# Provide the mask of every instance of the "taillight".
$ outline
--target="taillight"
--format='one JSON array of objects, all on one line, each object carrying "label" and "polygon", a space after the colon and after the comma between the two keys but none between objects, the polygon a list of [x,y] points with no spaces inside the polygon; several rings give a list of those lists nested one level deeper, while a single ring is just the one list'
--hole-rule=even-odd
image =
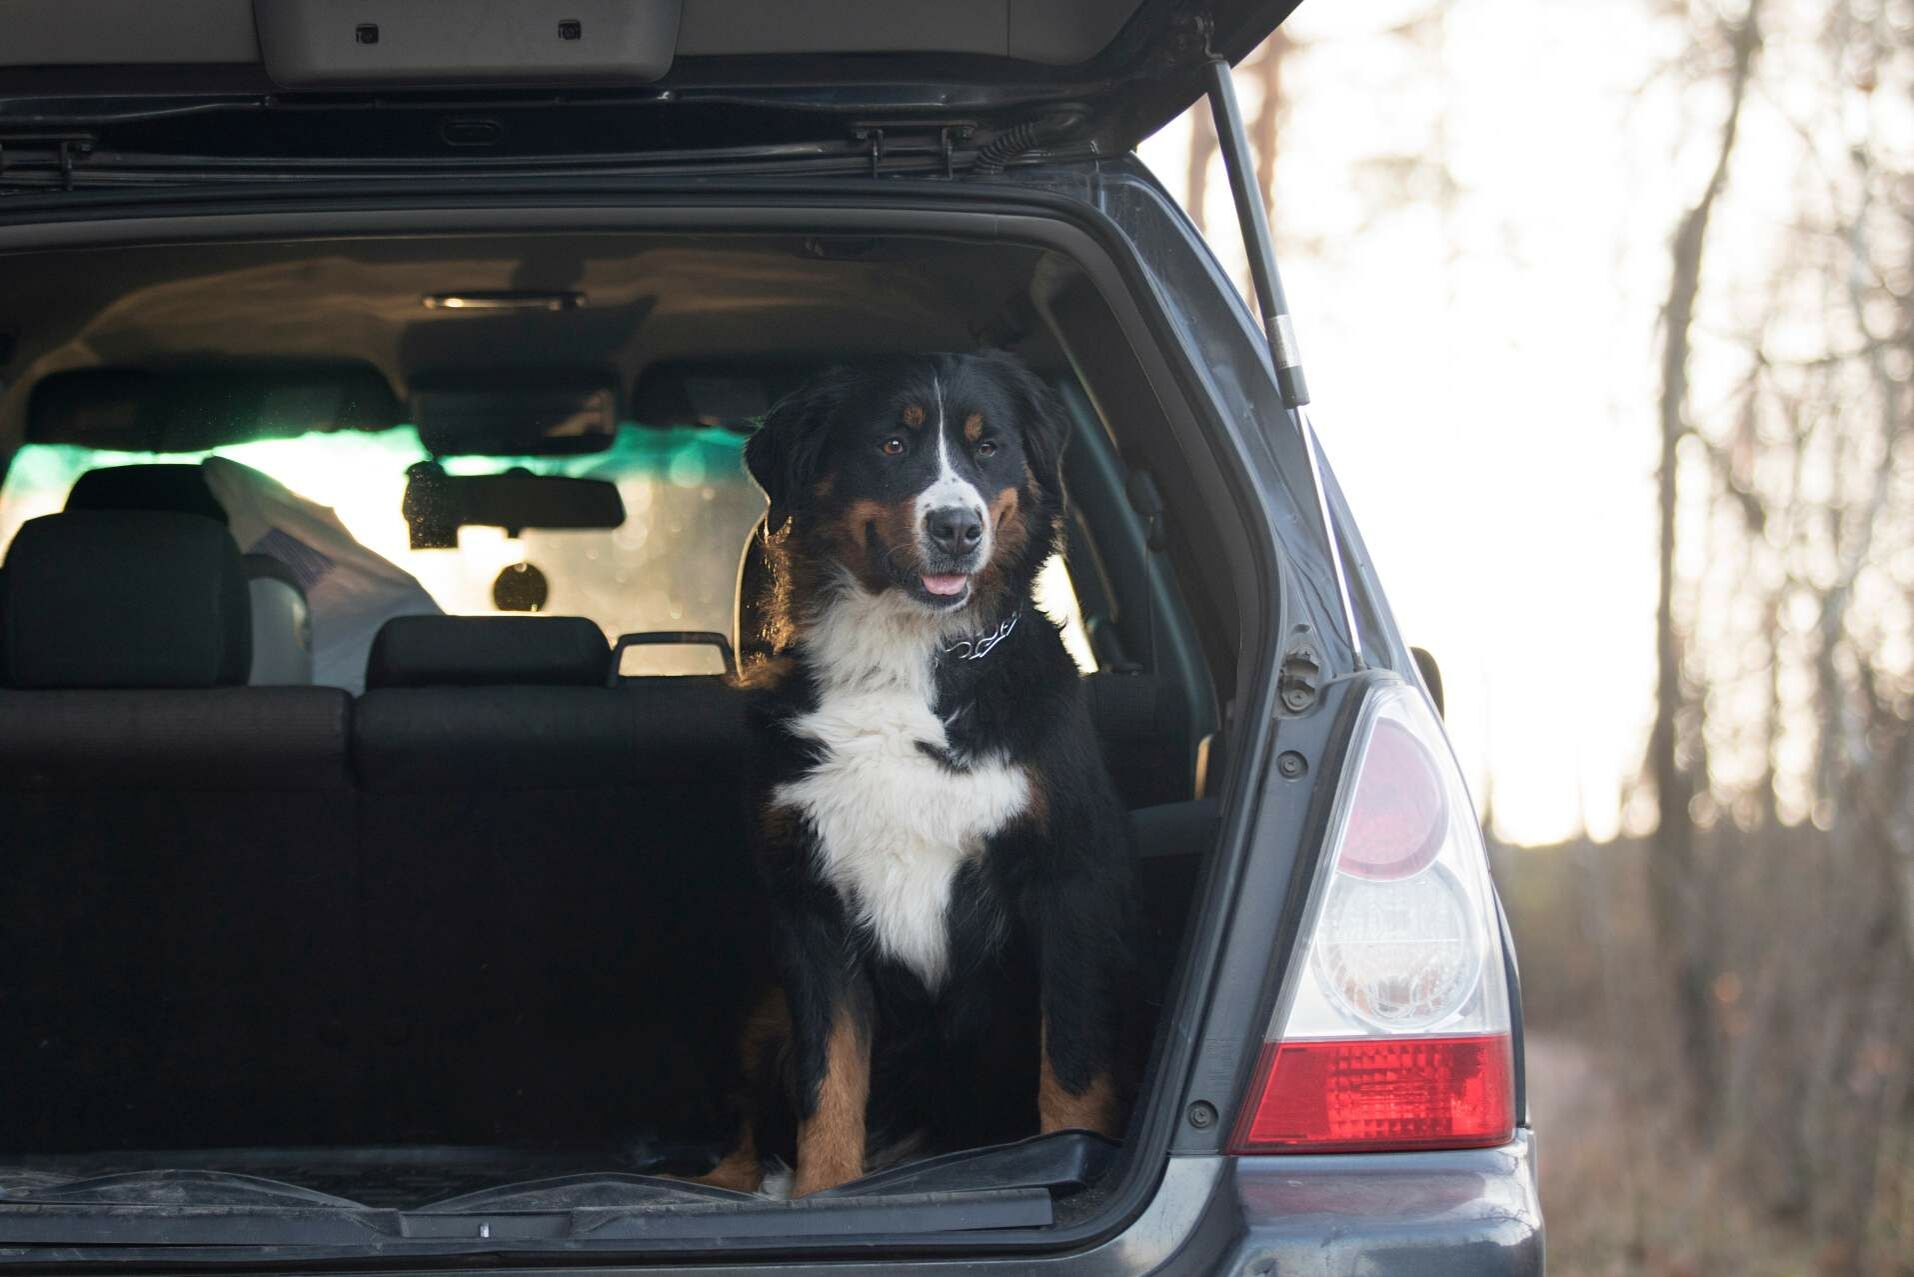
[{"label": "taillight", "polygon": [[1509,998],[1485,850],[1463,782],[1440,726],[1419,690],[1399,684],[1373,694],[1360,719],[1329,824],[1328,871],[1320,884],[1287,1000],[1274,1015],[1232,1146],[1239,1153],[1376,1151],[1486,1146],[1512,1139],[1515,1117]]}]

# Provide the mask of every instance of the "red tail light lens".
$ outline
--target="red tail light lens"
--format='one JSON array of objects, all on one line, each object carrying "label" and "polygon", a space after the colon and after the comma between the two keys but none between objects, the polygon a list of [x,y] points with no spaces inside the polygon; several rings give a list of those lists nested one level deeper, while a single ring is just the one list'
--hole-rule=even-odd
[{"label": "red tail light lens", "polygon": [[1375,691],[1362,711],[1327,833],[1326,870],[1314,886],[1308,929],[1269,1032],[1232,1144],[1238,1153],[1381,1151],[1488,1146],[1512,1139],[1516,1120],[1509,992],[1488,862],[1465,786],[1438,721],[1419,690],[1399,683]]},{"label": "red tail light lens", "polygon": [[1506,1035],[1319,1040],[1265,1045],[1259,1067],[1255,1106],[1249,1110],[1236,1138],[1237,1151],[1383,1151],[1499,1145],[1513,1137],[1514,1126],[1511,1040]]}]

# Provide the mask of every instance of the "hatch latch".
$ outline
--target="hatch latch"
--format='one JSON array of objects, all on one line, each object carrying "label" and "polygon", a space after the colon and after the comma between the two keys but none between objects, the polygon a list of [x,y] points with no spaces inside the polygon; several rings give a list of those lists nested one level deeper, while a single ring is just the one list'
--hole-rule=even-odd
[{"label": "hatch latch", "polygon": [[1286,649],[1278,675],[1278,697],[1284,712],[1291,715],[1302,715],[1314,706],[1320,689],[1322,669],[1322,658],[1311,627],[1305,623],[1296,627]]}]

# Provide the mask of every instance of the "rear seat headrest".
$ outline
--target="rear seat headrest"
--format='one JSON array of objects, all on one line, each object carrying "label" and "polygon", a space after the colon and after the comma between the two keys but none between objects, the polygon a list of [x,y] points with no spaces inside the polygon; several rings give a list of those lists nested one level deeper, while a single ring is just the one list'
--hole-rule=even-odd
[{"label": "rear seat headrest", "polygon": [[7,554],[4,577],[4,662],[11,685],[22,689],[201,688],[244,685],[252,656],[250,599],[238,552],[224,526],[198,515],[147,511],[86,511],[39,517],[22,525]]},{"label": "rear seat headrest", "polygon": [[396,617],[381,627],[372,647],[366,675],[366,689],[416,687],[530,685],[606,686],[609,672],[610,647],[602,631],[591,620],[575,617],[418,616]]},{"label": "rear seat headrest", "polygon": [[155,463],[95,469],[83,473],[70,489],[65,509],[70,512],[89,510],[157,510],[196,514],[226,525],[229,516],[214,496],[199,464]]}]

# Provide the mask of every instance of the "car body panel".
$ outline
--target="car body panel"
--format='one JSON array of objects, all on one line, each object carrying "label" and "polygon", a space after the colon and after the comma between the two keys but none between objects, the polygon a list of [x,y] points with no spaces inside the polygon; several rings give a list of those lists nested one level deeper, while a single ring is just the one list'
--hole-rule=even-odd
[{"label": "car body panel", "polygon": [[1534,1171],[1533,1133],[1519,1129],[1515,1141],[1497,1148],[1453,1152],[1241,1158],[1235,1164],[1232,1184],[1247,1232],[1213,1271],[1309,1277],[1346,1273],[1487,1277],[1539,1274],[1542,1270],[1543,1227]]},{"label": "car body panel", "polygon": [[[522,114],[505,129],[477,124],[487,113],[531,105],[548,115],[577,117],[539,142],[539,152],[604,150],[599,129],[578,126],[608,104],[639,122],[647,148],[758,144],[928,125],[958,130],[960,143],[1037,141],[1119,156],[1202,96],[1202,67],[1217,56],[1233,62],[1260,44],[1299,0],[1049,0],[960,9],[930,0],[719,0],[559,3],[554,0],[474,0],[423,7],[406,0],[359,0],[346,11],[328,0],[178,0],[158,22],[147,5],[113,0],[93,22],[77,27],[59,0],[11,0],[8,41],[0,46],[0,129],[90,122],[96,147],[128,149],[162,136],[178,156],[231,156],[248,118],[274,121],[245,144],[286,156],[313,145],[327,117],[374,110],[394,116],[417,107],[465,116],[456,132],[383,128],[377,152],[485,160],[488,152],[524,149],[513,133],[536,127]],[[160,135],[135,126],[156,113],[169,119]]]}]

